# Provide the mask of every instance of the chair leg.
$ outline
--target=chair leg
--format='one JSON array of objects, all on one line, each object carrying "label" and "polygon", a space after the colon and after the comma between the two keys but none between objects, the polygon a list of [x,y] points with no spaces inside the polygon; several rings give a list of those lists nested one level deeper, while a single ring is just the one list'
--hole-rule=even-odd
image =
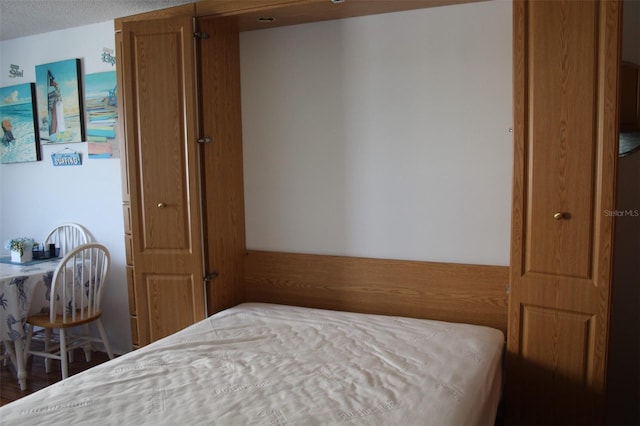
[{"label": "chair leg", "polygon": [[[72,329],[68,329],[68,333],[66,336],[68,341],[71,342],[76,338],[75,334],[76,328],[70,328]],[[68,352],[68,357],[69,363],[73,363],[75,361],[75,357],[74,356],[75,352],[76,351],[72,350]]]},{"label": "chair leg", "polygon": [[9,354],[9,350],[5,345],[3,341],[1,344],[0,342],[0,348],[2,348],[2,355],[3,365],[4,367],[8,366],[8,362],[10,358]]},{"label": "chair leg", "polygon": [[[45,352],[49,353],[52,341],[52,330],[46,327],[45,332]],[[49,373],[51,368],[51,359],[49,358],[45,358],[44,363],[45,361],[45,370],[48,374]]]},{"label": "chair leg", "polygon": [[24,358],[25,366],[28,359],[30,348],[31,350],[31,345],[33,334],[34,326],[30,324],[29,324],[26,338],[24,354]]},{"label": "chair leg", "polygon": [[84,335],[86,339],[86,343],[83,346],[85,357],[86,362],[90,362],[91,360],[91,342],[90,337],[89,339],[90,333],[89,324],[84,324],[83,329]]},{"label": "chair leg", "polygon": [[106,350],[110,359],[114,358],[108,339],[100,318],[99,317],[96,321],[100,336]]},{"label": "chair leg", "polygon": [[64,328],[60,328],[60,356],[61,360],[62,380],[66,379],[68,376],[68,358],[66,340],[66,333]]}]

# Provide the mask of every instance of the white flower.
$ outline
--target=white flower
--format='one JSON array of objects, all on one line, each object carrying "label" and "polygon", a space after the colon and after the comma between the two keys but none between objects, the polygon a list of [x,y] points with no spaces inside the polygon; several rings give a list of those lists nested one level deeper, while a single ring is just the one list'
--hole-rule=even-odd
[{"label": "white flower", "polygon": [[24,253],[24,249],[28,246],[32,246],[36,244],[35,240],[30,237],[19,237],[13,238],[5,241],[4,248],[8,250],[15,251],[19,252],[21,257]]}]

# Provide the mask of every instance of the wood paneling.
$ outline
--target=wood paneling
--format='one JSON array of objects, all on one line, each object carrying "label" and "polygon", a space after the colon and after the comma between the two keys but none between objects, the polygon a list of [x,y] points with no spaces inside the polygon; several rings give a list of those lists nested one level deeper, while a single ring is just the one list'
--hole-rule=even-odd
[{"label": "wood paneling", "polygon": [[617,87],[619,56],[620,3],[604,0],[584,1],[560,0],[551,2],[519,0],[514,2],[514,172],[507,373],[507,421],[514,424],[603,424],[603,411],[610,297],[613,219],[604,212],[615,209],[614,196],[617,149]]},{"label": "wood paneling", "polygon": [[[185,132],[185,74],[193,68],[183,69],[183,64],[175,59],[180,58],[185,37],[191,37],[181,28],[174,32],[138,34],[133,47],[136,51],[137,64],[135,72],[142,77],[136,80],[136,93],[139,106],[145,106],[136,117],[139,123],[136,145],[139,161],[136,171],[141,186],[137,201],[145,219],[135,231],[142,251],[151,253],[169,249],[180,252],[191,249],[189,195],[189,180],[186,144],[193,142]],[[157,70],[160,72],[148,72],[148,70]]]},{"label": "wood paneling", "polygon": [[136,316],[132,316],[131,318],[130,316],[130,322],[132,341],[132,345],[133,349],[136,349],[140,347],[138,333],[138,319]]},{"label": "wood paneling", "polygon": [[[551,2],[543,2],[529,9],[527,38],[532,45],[528,51],[527,85],[535,91],[535,95],[528,98],[528,123],[526,137],[531,143],[527,144],[528,171],[526,253],[526,273],[545,273],[589,279],[592,255],[593,187],[595,168],[596,127],[592,125],[596,116],[595,96],[597,65],[596,48],[583,49],[585,39],[595,41],[597,25],[597,4],[593,2],[568,2],[562,7],[557,7]],[[564,215],[559,220],[553,216],[557,213]],[[559,31],[569,27],[573,31]]]},{"label": "wood paneling", "polygon": [[[542,366],[556,366],[567,379],[581,386],[586,386],[588,366],[593,361],[592,357],[594,316],[571,312],[526,305],[522,307],[522,356],[530,362]],[[552,374],[551,368],[548,373]]]},{"label": "wood paneling", "polygon": [[[122,181],[121,180],[123,205],[129,206],[130,197],[129,176],[129,170],[128,159],[126,154],[127,148],[124,119],[125,115],[124,105],[121,100],[117,106],[119,119],[116,128],[117,139],[119,143]],[[124,87],[122,61],[116,61],[116,73],[117,85],[116,90],[118,99],[122,100],[124,95]],[[118,30],[115,34],[115,39],[116,57],[121,57],[123,49],[122,33]],[[127,220],[126,214],[124,219]]]},{"label": "wood paneling", "polygon": [[114,26],[115,31],[121,31],[125,22],[145,21],[154,20],[160,20],[173,17],[195,16],[195,4],[193,3],[162,9],[115,19]]},{"label": "wood paneling", "polygon": [[[211,13],[217,9],[217,14],[230,15],[237,15],[240,31],[245,31],[283,26],[377,14],[471,2],[482,0],[395,0],[391,1],[369,0],[349,0],[339,3],[334,3],[328,0],[303,0],[299,1],[253,1],[232,2],[228,2],[224,9],[220,7],[219,2],[202,2],[195,4],[198,15]],[[272,22],[262,22],[257,19],[266,17],[273,18]]]},{"label": "wood paneling", "polygon": [[207,306],[209,315],[240,303],[242,298],[242,266],[245,251],[244,202],[240,79],[239,36],[235,18],[204,18],[198,20],[198,31],[208,34],[208,38],[198,40],[200,79],[199,89],[202,136],[210,137],[212,142],[201,145],[203,211],[206,244],[205,267],[206,274],[217,273],[217,278],[207,281]]},{"label": "wood paneling", "polygon": [[126,235],[130,235],[131,233],[132,228],[131,223],[131,215],[130,206],[129,202],[123,202],[123,219],[124,231]]},{"label": "wood paneling", "polygon": [[[129,166],[128,157],[128,146],[125,134],[125,122],[126,118],[124,104],[124,94],[123,61],[117,61],[117,97],[121,100],[118,104],[118,114],[119,118],[117,128],[117,135],[119,142],[122,182],[123,221],[127,285],[132,341],[133,348],[138,346],[138,324],[136,303],[135,296],[135,287],[133,263],[132,218],[131,218]],[[116,57],[122,58],[123,52],[123,37],[122,32],[118,31],[115,34]]]},{"label": "wood paneling", "polygon": [[200,17],[215,15],[217,16],[242,13],[283,6],[299,3],[309,3],[309,0],[203,0],[195,3],[196,15]]},{"label": "wood paneling", "polygon": [[125,252],[125,257],[127,265],[133,265],[133,243],[131,234],[125,234],[124,238]]},{"label": "wood paneling", "polygon": [[146,319],[149,323],[149,339],[153,342],[176,332],[202,319],[202,310],[200,306],[202,302],[202,280],[191,274],[159,274],[149,273],[143,275],[144,284],[138,287],[144,289],[148,309]]},{"label": "wood paneling", "polygon": [[133,267],[128,265],[126,271],[128,289],[129,311],[131,316],[136,316],[137,312],[135,298],[135,288],[134,271]]},{"label": "wood paneling", "polygon": [[328,309],[432,319],[485,325],[506,331],[508,267],[490,266],[331,256],[257,251],[249,251],[245,260],[245,301],[279,303]]},{"label": "wood paneling", "polygon": [[[384,13],[481,1],[486,0],[394,0],[390,1],[372,0],[347,0],[341,3],[334,3],[329,0],[204,0],[190,4],[163,9],[116,19],[115,24],[116,31],[121,30],[123,22],[142,21],[167,18],[173,16],[193,16],[197,17],[218,16],[237,16],[240,30],[243,31],[335,19]],[[265,16],[275,17],[276,21],[269,23],[258,22],[257,18]]]}]

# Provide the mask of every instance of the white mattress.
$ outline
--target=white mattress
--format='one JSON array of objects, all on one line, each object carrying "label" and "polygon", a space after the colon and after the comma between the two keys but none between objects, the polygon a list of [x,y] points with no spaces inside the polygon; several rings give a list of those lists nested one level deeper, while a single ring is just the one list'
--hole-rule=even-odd
[{"label": "white mattress", "polygon": [[219,313],[171,336],[82,373],[0,408],[0,424],[57,424],[172,425],[183,424],[264,425],[493,425],[501,390],[501,362],[504,339],[502,332],[486,327],[395,317],[378,316],[265,304],[244,304]]}]

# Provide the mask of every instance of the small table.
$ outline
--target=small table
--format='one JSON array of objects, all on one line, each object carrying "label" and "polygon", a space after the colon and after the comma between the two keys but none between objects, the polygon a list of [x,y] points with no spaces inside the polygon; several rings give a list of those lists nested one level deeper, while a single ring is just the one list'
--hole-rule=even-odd
[{"label": "small table", "polygon": [[0,337],[7,349],[11,360],[16,368],[19,383],[22,390],[26,390],[26,376],[24,352],[24,342],[26,335],[25,327],[27,317],[31,314],[37,313],[44,309],[48,310],[50,305],[50,291],[53,274],[62,258],[57,258],[31,261],[21,264],[11,263],[9,257],[2,257],[0,261]]}]

